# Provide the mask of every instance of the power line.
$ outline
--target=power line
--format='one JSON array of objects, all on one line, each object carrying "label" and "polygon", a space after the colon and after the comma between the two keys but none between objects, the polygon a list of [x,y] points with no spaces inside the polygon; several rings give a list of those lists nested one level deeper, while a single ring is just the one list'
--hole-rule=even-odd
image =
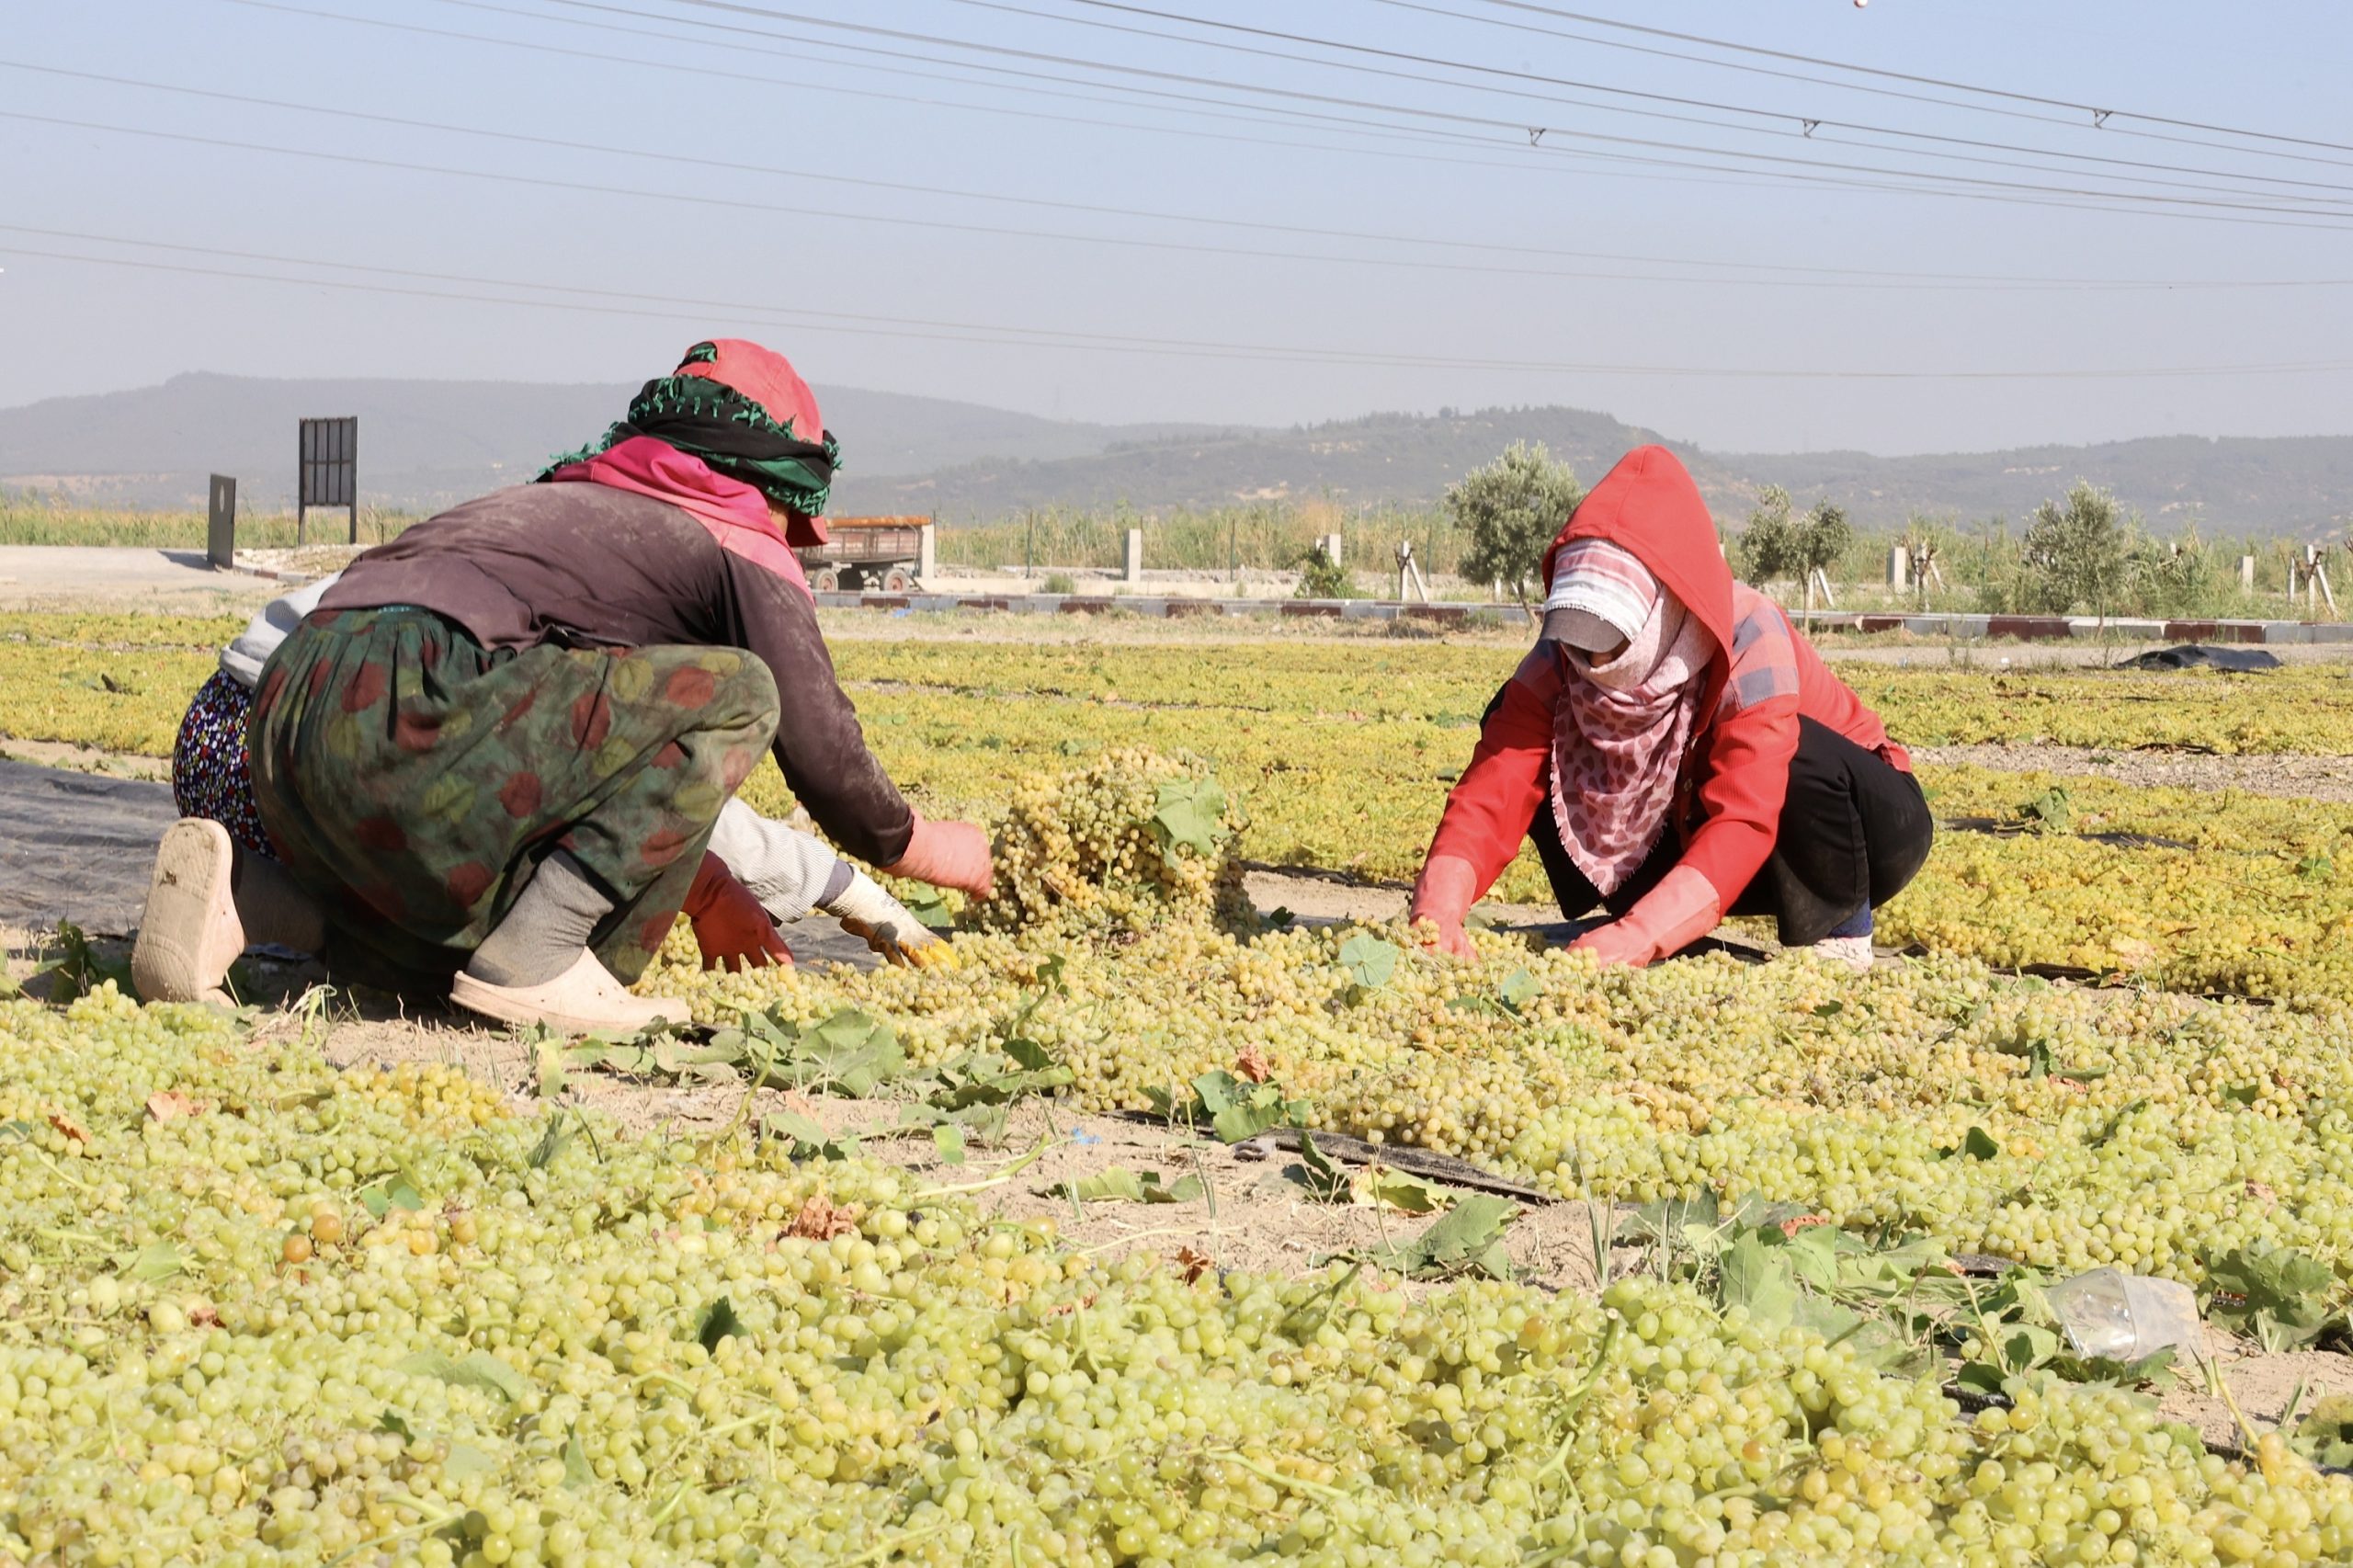
[{"label": "power line", "polygon": [[[2336,373],[2353,369],[2353,361],[2090,369],[1939,369],[1870,370],[1777,367],[1699,367],[1536,361],[1487,358],[1377,354],[1355,350],[1150,338],[977,324],[963,324],[650,297],[638,290],[598,290],[301,258],[89,234],[88,240],[257,262],[351,271],[463,286],[560,292],[640,302],[621,305],[457,292],[352,279],[304,278],[188,264],[54,251],[0,244],[0,254],[159,272],[438,300],[709,324],[713,309],[806,331],[1005,347],[1067,348],[1214,358],[1288,359],[1314,364],[1731,380],[1870,381],[2099,381]],[[73,233],[0,224],[6,232],[64,235]],[[694,314],[652,305],[696,306]]]},{"label": "power line", "polygon": [[[1492,137],[1431,128],[1413,128],[1271,105],[1249,106],[1258,112],[1233,112],[1244,108],[1227,100],[1154,87],[1128,85],[1120,98],[1023,87],[1024,94],[1126,105],[1128,98],[1145,97],[1219,108],[1184,107],[1165,112],[1248,124],[1281,124],[1294,120],[1336,129],[1347,136],[1455,148],[1493,148],[1498,144]],[[353,16],[267,0],[222,0],[249,7],[431,37],[454,39],[539,53],[777,86],[779,80],[706,65],[690,66],[637,56],[615,55],[545,43]],[[1226,142],[1357,154],[1371,149],[1233,134],[1068,115],[843,86],[835,83],[801,81],[791,84],[799,90],[1066,124],[1127,130]],[[1082,79],[974,62],[947,61],[911,52],[691,20],[688,25],[769,40],[786,40],[808,47],[933,63],[1030,82],[1082,85]],[[1734,183],[1806,187],[1819,182],[1768,171],[1725,170],[1728,178],[1711,177],[1705,173],[1658,172],[1707,168],[1618,154],[1568,151],[1568,157],[1639,166],[1643,180],[1710,185]],[[443,4],[570,26],[739,51],[748,46],[678,39],[673,34],[572,17],[550,17],[474,0],[439,0]],[[1486,158],[1442,157],[1427,153],[1384,152],[1381,155],[1444,165],[1568,174],[1570,169]],[[924,72],[868,65],[853,61],[827,61],[842,68],[941,81],[984,89],[992,84]],[[1904,187],[1847,180],[1846,188],[1903,191]],[[604,6],[602,10],[653,18],[657,14]],[[785,51],[762,49],[758,52],[798,59]],[[1601,169],[1604,177],[1636,177]]]},{"label": "power line", "polygon": [[2033,123],[2074,126],[2076,121],[2024,110],[1981,105],[1895,88],[1879,87],[1778,68],[1710,58],[1706,55],[1577,33],[1535,24],[1472,15],[1418,0],[1373,0],[1379,4],[1411,12],[1526,32],[1608,49],[1865,95],[2011,118]]},{"label": "power line", "polygon": [[[1826,174],[1814,174],[1689,162],[1682,159],[1639,157],[1623,153],[1589,151],[1544,143],[1541,152],[1624,163],[1639,167],[1726,174],[1753,180],[1776,179],[1784,183],[1899,193],[1951,195],[2018,204],[2059,207],[2083,210],[2111,211],[2120,210],[2102,203],[2143,200],[2162,203],[2180,199],[2149,196],[2140,192],[2045,187],[2025,182],[1983,180],[1916,170],[1894,169],[1771,155],[1564,130],[1561,135],[1625,146],[1688,152],[1777,164],[1788,164],[1809,169],[1853,171],[1894,178],[1950,182],[1987,189],[1927,189]],[[1229,83],[1217,79],[1121,65],[902,31],[739,6],[721,6],[716,8],[873,35],[930,42],[942,46],[1015,55],[1027,60],[1070,64],[1080,69],[1139,74],[1157,79],[1213,87],[1232,87],[1256,94],[1389,113],[1403,113],[1493,131],[1507,131],[1516,136],[1526,133],[1520,122],[1447,113],[1379,102]],[[728,34],[810,44],[815,41],[738,25],[672,17],[595,0],[551,0],[552,4],[609,15],[620,15],[705,28]],[[2338,227],[2332,223],[2276,223],[2250,214],[2271,213],[2286,217],[2335,217],[2337,213],[2303,207],[2269,207],[2240,202],[2192,202],[2196,206],[2215,208],[2234,216],[2219,220],[2251,222],[2272,227]],[[932,63],[950,63],[955,67],[1024,77],[1039,77],[1041,74],[970,62],[943,62],[927,56],[912,56]],[[560,20],[473,0],[442,0],[448,4],[540,19]],[[259,0],[232,0],[236,3],[350,21],[363,20]],[[905,58],[901,51],[848,44],[818,45]],[[2204,212],[2175,211],[2160,208],[2154,215],[2203,219],[2213,216]],[[1368,122],[1342,119],[1325,114],[1307,118],[1364,128]],[[1449,136],[1449,144],[1488,145],[1483,139]],[[1133,92],[1163,97],[1189,97],[1154,88],[1130,88]],[[1408,134],[1392,126],[1381,126],[1372,133]],[[485,40],[516,47],[534,47],[505,40]],[[573,26],[610,27],[605,24],[574,21]],[[715,0],[680,0],[687,4],[715,4]],[[1068,84],[1070,78],[1043,76],[1046,80]],[[2063,199],[2070,196],[2086,198],[2089,203]],[[1279,113],[1298,114],[1302,111],[1276,109]],[[612,28],[636,34],[640,29]],[[402,24],[374,23],[379,26],[398,27]],[[443,36],[440,29],[421,29]],[[1438,82],[1442,85],[1462,85]],[[1925,156],[1951,156],[1933,153]]]},{"label": "power line", "polygon": [[[1587,280],[1910,290],[2145,290],[2246,286],[2228,280],[2113,280],[2052,278],[1997,278],[1955,274],[1893,274],[1861,268],[1779,264],[1735,264],[1652,255],[1555,250],[1538,246],[1271,222],[1200,213],[1107,205],[826,174],[793,168],[464,126],[0,59],[0,68],[414,130],[459,134],[523,144],[868,189],[957,199],[1069,212],[1305,237],[1555,259],[1699,268],[1749,266],[1760,270],[1801,275],[1793,278],[1666,278],[1653,274],[1564,270],[1461,268]],[[1233,255],[1394,266],[1394,260],[1283,252],[1222,251]],[[2290,280],[2260,286],[2335,286],[2338,279]],[[825,213],[828,217],[912,222],[857,214]],[[1030,236],[1034,231],[990,229],[983,232]],[[1104,243],[1154,244],[1142,239],[1113,239]],[[302,155],[326,156],[313,149]]]},{"label": "power line", "polygon": [[[1619,94],[1781,122],[1812,134],[1818,127],[1996,152],[2015,153],[2121,167],[2242,179],[2343,192],[2353,188],[2342,184],[2113,157],[1843,120],[1825,117],[1661,94],[1469,62],[1457,61],[1340,40],[1324,39],[1108,0],[1067,0],[1072,4],[1348,52],[1512,79],[1573,87],[1576,90]],[[997,0],[953,0],[960,4],[984,9],[1182,41],[1349,70],[1366,69],[1342,62],[1324,61],[1070,17]],[[1976,159],[2000,166],[2051,169],[2044,165],[2018,165],[1997,159]],[[682,4],[701,4],[704,0],[678,0]],[[1404,74],[1409,80],[1433,80]],[[1645,111],[1618,109],[1613,112],[1649,113]]]},{"label": "power line", "polygon": [[2353,144],[2228,126],[2140,111],[2105,108],[2086,102],[2041,96],[1837,61],[1560,9],[1527,0],[1483,0],[1485,4],[1572,21],[1876,77],[2052,108],[2067,108],[2093,118],[2096,124],[2116,118],[2291,145],[2353,153]]},{"label": "power line", "polygon": [[[1165,81],[1224,87],[1233,91],[1401,114],[1418,119],[1528,134],[1531,143],[1541,151],[1559,152],[1567,150],[1540,140],[1545,135],[1608,144],[1742,160],[1745,163],[1791,165],[1798,169],[1838,171],[1971,188],[1960,189],[1914,189],[1913,194],[1949,194],[1989,199],[2013,199],[2004,193],[2025,193],[2040,198],[2083,198],[2097,201],[2148,204],[2162,212],[2177,208],[2213,209],[2231,213],[2274,214],[2294,217],[2334,217],[2336,213],[2310,207],[2267,206],[2257,202],[2233,202],[2079,187],[2060,187],[1829,160],[1812,159],[1563,128],[1529,128],[1522,119],[1505,119],[1310,92],[1293,88],[1276,88],[1133,65],[1097,61],[815,17],[723,0],[675,0],[679,5],[887,38]],[[1760,115],[1787,124],[1790,137],[1798,137],[1807,117],[1782,111],[1748,110],[1733,106],[1712,106],[1733,112]],[[1782,170],[1790,178],[1861,188],[1892,188],[1822,175],[1802,175]],[[594,0],[551,0],[552,4],[585,10],[646,15]],[[1356,68],[1374,74],[1461,88],[1469,85],[1368,67]],[[1698,165],[1666,159],[1666,166],[1706,168],[1717,172],[1756,172],[1717,165]],[[1652,118],[1680,119],[1656,111],[1581,104],[1610,112],[1640,114]],[[1202,25],[1264,33],[1269,31],[1237,24],[1203,21]],[[1471,65],[1461,68],[1507,75],[1529,75],[1495,67]],[[1333,43],[1328,47],[1362,50],[1378,54],[1392,53],[1370,46]],[[1900,136],[1923,134],[1861,126],[1862,130]],[[1740,129],[1718,121],[1685,121],[1726,130]],[[1681,103],[1705,103],[1659,95],[1633,94]],[[959,0],[959,4],[995,5],[996,0]],[[1245,52],[1263,52],[1243,46],[1217,45]],[[1111,0],[1074,0],[1078,4],[1108,5]],[[1600,91],[1633,93],[1632,89],[1604,88]],[[1875,148],[1905,156],[1903,149]],[[1275,55],[1280,59],[1298,60],[1297,56]],[[2181,217],[2204,214],[2174,212]],[[1273,35],[1290,39],[1300,35]]]},{"label": "power line", "polygon": [[[2103,130],[2115,136],[2341,167],[2353,167],[2353,162],[2281,150],[2254,149],[2199,137],[2188,137],[2009,108],[1998,103],[1978,104],[1810,74],[1593,36],[1507,18],[1479,16],[1417,0],[1375,0],[1378,4],[1447,18],[1753,74],[1830,87],[1837,91],[1864,94],[2078,130]],[[1529,5],[1513,8],[1564,17],[1575,15]],[[1827,67],[1858,71],[1870,69],[1820,62]],[[1747,47],[1717,40],[1708,40],[1729,50]],[[1658,29],[1632,28],[1638,31],[1658,33]],[[1805,56],[1778,56],[1796,60],[1808,60]],[[1692,37],[1697,35],[1660,34],[1671,37]],[[1779,51],[1757,51],[1771,56]]]}]

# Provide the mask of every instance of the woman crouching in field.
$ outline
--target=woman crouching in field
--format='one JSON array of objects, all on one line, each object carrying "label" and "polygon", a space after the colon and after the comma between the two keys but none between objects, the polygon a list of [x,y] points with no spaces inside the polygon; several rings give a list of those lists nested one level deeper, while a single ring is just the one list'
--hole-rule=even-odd
[{"label": "woman crouching in field", "polygon": [[[895,958],[929,957],[927,937],[900,906],[803,836],[733,805],[733,792],[766,747],[817,821],[844,847],[894,872],[983,895],[991,884],[988,844],[979,829],[914,814],[869,751],[831,665],[790,542],[819,532],[835,453],[809,391],[782,358],[748,342],[698,344],[673,375],[647,383],[620,426],[530,485],[499,492],[437,517],[360,557],[290,630],[262,617],[260,639],[283,638],[257,671],[244,749],[232,749],[222,719],[243,699],[242,657],[200,695],[180,745],[184,820],[163,845],[133,968],[145,994],[212,993],[248,937],[303,948],[315,937],[338,972],[395,990],[440,994],[501,1021],[599,1029],[685,1017],[681,1004],[626,994],[682,908],[693,916],[707,963],[748,964],[787,958],[761,897],[835,903],[858,932]],[[250,762],[253,812],[244,812],[228,771]]]},{"label": "woman crouching in field", "polygon": [[1488,708],[1476,750],[1449,798],[1415,891],[1410,917],[1431,925],[1442,950],[1469,956],[1464,917],[1529,838],[1534,841],[1564,917],[1576,921],[1601,905],[1616,916],[1572,943],[1607,964],[1645,965],[1698,941],[1727,914],[1775,916],[1781,943],[1870,966],[1872,910],[1906,886],[1927,857],[1933,824],[1906,754],[1766,596],[1731,578],[1705,504],[1685,469],[1664,447],[1632,450],[1574,510],[1542,562],[1549,590],[1541,638]]}]

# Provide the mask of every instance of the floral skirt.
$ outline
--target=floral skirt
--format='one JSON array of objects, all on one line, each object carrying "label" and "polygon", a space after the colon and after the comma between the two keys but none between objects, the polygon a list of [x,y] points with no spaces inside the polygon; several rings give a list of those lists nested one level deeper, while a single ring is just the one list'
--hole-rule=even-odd
[{"label": "floral skirt", "polygon": [[253,792],[246,733],[252,699],[250,691],[224,672],[216,672],[198,691],[182,722],[174,750],[172,781],[176,806],[182,816],[206,818],[222,824],[241,847],[273,859],[278,858],[263,827]]}]

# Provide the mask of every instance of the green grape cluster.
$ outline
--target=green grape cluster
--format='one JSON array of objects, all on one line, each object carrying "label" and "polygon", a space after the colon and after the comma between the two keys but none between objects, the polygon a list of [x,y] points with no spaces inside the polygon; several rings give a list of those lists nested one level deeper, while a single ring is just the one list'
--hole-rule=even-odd
[{"label": "green grape cluster", "polygon": [[1060,1244],[1046,1222],[983,1222],[964,1199],[862,1159],[795,1166],[777,1142],[625,1135],[593,1115],[492,1110],[444,1072],[335,1074],[301,1041],[246,1038],[225,1014],[130,1003],[105,987],[64,1009],[0,1003],[0,1561],[67,1564],[625,1564],[1065,1563],[1095,1568],[1203,1568],[1229,1562],[1669,1565],[2328,1562],[2353,1553],[2353,1487],[2267,1441],[2251,1462],[2224,1462],[2118,1391],[2021,1380],[2013,1408],[1963,1415],[1929,1379],[1885,1375],[1813,1332],[1715,1309],[1686,1287],[1630,1278],[1589,1300],[1488,1280],[1410,1289],[1370,1269],[1266,1278],[1134,1253],[1112,1264]]},{"label": "green grape cluster", "polygon": [[1237,918],[1246,909],[1231,848],[1243,824],[1238,809],[1198,759],[1127,747],[1110,752],[1087,767],[1061,774],[1029,773],[1017,780],[993,835],[996,891],[972,911],[973,925],[983,930],[1063,929],[1079,933],[1138,933],[1166,921]]}]

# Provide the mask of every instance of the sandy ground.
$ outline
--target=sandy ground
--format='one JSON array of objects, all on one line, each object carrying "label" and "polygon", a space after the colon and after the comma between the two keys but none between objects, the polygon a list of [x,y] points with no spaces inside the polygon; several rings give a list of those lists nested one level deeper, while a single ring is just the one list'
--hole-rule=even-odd
[{"label": "sandy ground", "polygon": [[162,612],[206,614],[252,610],[283,589],[260,576],[213,570],[201,551],[56,546],[0,546],[0,609],[128,608]]}]

